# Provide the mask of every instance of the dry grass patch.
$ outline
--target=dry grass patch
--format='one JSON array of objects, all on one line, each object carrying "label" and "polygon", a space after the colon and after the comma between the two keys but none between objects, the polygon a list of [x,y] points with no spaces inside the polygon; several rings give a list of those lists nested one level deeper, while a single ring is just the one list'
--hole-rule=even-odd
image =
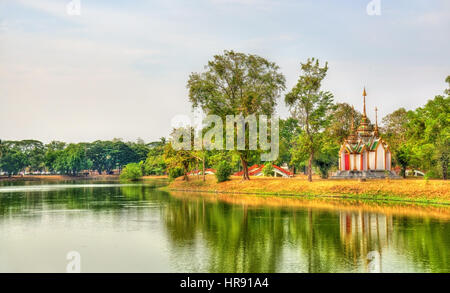
[{"label": "dry grass patch", "polygon": [[208,191],[231,193],[256,193],[279,194],[313,195],[328,196],[359,196],[391,199],[396,198],[408,200],[426,200],[437,201],[443,203],[450,203],[450,186],[448,181],[440,180],[418,180],[410,179],[388,180],[384,179],[361,182],[357,180],[329,180],[317,179],[309,183],[306,179],[298,178],[274,178],[254,177],[249,181],[244,181],[239,177],[233,177],[227,182],[217,183],[214,176],[207,176],[206,183],[192,175],[188,182],[183,181],[180,177],[171,183],[170,188],[181,190]]}]

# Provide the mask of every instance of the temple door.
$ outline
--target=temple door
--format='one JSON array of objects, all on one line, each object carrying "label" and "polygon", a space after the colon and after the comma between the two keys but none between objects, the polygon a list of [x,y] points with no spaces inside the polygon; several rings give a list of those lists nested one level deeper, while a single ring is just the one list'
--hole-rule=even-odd
[{"label": "temple door", "polygon": [[344,167],[345,165],[345,170],[350,170],[350,157],[348,153],[346,153],[345,156],[345,162]]}]

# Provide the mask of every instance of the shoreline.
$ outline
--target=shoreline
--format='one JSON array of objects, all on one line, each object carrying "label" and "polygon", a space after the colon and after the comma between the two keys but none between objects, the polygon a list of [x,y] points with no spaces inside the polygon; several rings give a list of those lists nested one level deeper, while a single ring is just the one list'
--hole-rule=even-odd
[{"label": "shoreline", "polygon": [[411,179],[397,180],[388,180],[384,179],[361,182],[357,180],[313,180],[313,182],[309,182],[304,179],[288,178],[253,178],[249,181],[244,181],[239,177],[233,177],[228,181],[217,183],[214,176],[207,176],[206,182],[193,178],[186,182],[179,178],[171,182],[167,187],[169,191],[188,192],[217,193],[223,194],[262,195],[296,198],[327,199],[350,199],[377,202],[385,202],[430,205],[438,205],[450,207],[450,183],[440,180],[430,180],[430,181]]},{"label": "shoreline", "polygon": [[[0,176],[0,182],[24,181],[41,181],[45,180],[54,181],[79,180],[115,180],[119,181],[119,175],[113,174],[115,175],[109,175],[103,174],[105,175],[86,175],[88,176],[81,175],[77,176],[63,175],[25,175],[23,176],[17,175],[9,177],[7,176]],[[141,180],[162,179],[168,179],[168,175],[150,175],[141,177]]]},{"label": "shoreline", "polygon": [[77,176],[63,175],[24,175],[22,176],[18,175],[9,177],[7,176],[0,176],[0,182],[24,181],[42,181],[46,180],[51,181],[55,181],[78,180],[97,180],[101,179],[108,180],[118,180],[119,175],[91,175],[85,176],[81,175]]}]

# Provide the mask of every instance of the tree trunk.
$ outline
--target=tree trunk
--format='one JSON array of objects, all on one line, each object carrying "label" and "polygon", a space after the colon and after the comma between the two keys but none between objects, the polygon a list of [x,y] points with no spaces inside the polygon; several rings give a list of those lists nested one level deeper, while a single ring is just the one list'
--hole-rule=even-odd
[{"label": "tree trunk", "polygon": [[207,180],[206,179],[205,168],[205,158],[203,158],[202,167],[203,181]]},{"label": "tree trunk", "polygon": [[308,162],[308,181],[311,182],[312,182],[312,164],[314,153],[315,152],[311,151],[310,156]]},{"label": "tree trunk", "polygon": [[402,176],[405,180],[406,176],[406,166],[402,167],[401,174],[402,172]]},{"label": "tree trunk", "polygon": [[243,169],[243,180],[250,180],[248,172],[248,164],[246,160],[241,154],[241,161]]},{"label": "tree trunk", "polygon": [[187,172],[188,174],[188,169],[189,165],[188,164],[184,162],[183,164],[184,166],[184,179],[185,181],[189,181],[188,175]]}]

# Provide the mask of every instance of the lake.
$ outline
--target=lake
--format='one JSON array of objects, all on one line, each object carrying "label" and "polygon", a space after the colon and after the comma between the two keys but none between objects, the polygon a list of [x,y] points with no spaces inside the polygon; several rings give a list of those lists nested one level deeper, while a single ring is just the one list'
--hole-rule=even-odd
[{"label": "lake", "polygon": [[0,272],[65,272],[73,252],[79,256],[81,272],[337,272],[450,272],[450,224],[448,207],[430,207],[330,200],[298,200],[294,206],[285,206],[288,200],[268,199],[266,206],[259,203],[266,197],[169,192],[156,188],[167,184],[163,179],[133,184],[120,184],[116,182],[90,181],[46,182],[41,181],[19,182],[0,182]]}]

